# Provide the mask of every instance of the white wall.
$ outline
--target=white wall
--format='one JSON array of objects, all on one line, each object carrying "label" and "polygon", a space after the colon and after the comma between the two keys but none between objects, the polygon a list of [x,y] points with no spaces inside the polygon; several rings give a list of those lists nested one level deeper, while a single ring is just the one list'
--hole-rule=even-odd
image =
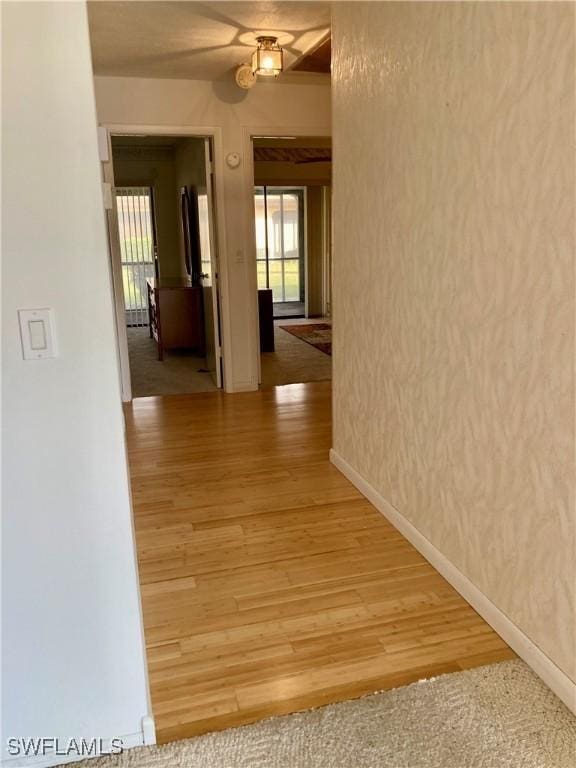
[{"label": "white wall", "polygon": [[[3,387],[3,545],[2,620],[3,636],[2,743],[9,737],[129,737],[140,741],[141,718],[148,713],[148,695],[120,401],[118,369],[97,148],[96,125],[86,13],[84,3],[3,3],[2,7],[3,89],[2,115]],[[53,307],[59,356],[45,361],[22,361],[17,318],[17,308]]]},{"label": "white wall", "polygon": [[570,3],[335,3],[333,6],[334,189],[334,450],[411,532],[449,563],[453,577],[464,581],[515,642],[515,649],[539,661],[539,672],[576,707],[576,605],[574,421],[575,263],[575,6]]},{"label": "white wall", "polygon": [[178,197],[178,202],[180,202],[179,197],[180,190],[182,186],[206,186],[206,170],[204,146],[204,140],[193,138],[191,139],[181,139],[178,143],[175,149],[176,178]]},{"label": "white wall", "polygon": [[185,80],[158,80],[131,78],[95,77],[98,120],[104,125],[195,127],[219,127],[222,131],[223,153],[236,152],[242,156],[242,166],[234,171],[224,167],[224,212],[226,220],[226,242],[219,244],[224,257],[223,314],[225,358],[229,363],[226,381],[228,390],[248,390],[258,388],[258,356],[256,278],[253,227],[253,199],[243,171],[247,161],[245,135],[249,129],[279,135],[295,131],[300,135],[306,135],[317,130],[326,135],[330,133],[330,85],[259,83],[251,90],[243,93],[233,82],[216,82]]}]

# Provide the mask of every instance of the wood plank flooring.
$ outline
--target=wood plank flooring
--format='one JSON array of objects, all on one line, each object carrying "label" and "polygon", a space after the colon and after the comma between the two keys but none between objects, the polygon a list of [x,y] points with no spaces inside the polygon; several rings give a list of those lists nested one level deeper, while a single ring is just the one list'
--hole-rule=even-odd
[{"label": "wood plank flooring", "polygon": [[152,702],[160,743],[350,698],[446,672],[514,657],[509,648],[454,590],[327,460],[331,441],[330,382],[318,382],[235,395],[213,393],[137,399],[126,410],[128,444]]}]

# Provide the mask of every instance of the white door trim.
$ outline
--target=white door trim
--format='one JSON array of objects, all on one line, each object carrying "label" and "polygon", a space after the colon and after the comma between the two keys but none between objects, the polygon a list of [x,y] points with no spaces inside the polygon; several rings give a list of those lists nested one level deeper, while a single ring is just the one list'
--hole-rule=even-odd
[{"label": "white door trim", "polygon": [[[107,129],[110,143],[110,136],[126,134],[136,135],[177,136],[195,138],[211,138],[214,152],[213,162],[214,166],[214,193],[216,205],[215,219],[220,279],[218,285],[221,314],[220,341],[222,348],[223,377],[224,390],[232,392],[232,374],[231,325],[229,302],[230,291],[229,282],[228,256],[225,223],[224,178],[222,132],[220,127],[175,126],[157,125],[101,123],[101,127]],[[131,393],[126,324],[119,322],[118,315],[119,297],[123,308],[124,304],[122,282],[116,279],[113,283],[114,299],[116,310],[122,389],[122,400],[131,400]],[[109,162],[102,165],[109,178],[104,179],[110,183],[114,184],[111,146],[109,146]],[[116,269],[113,262],[112,273]]]},{"label": "white door trim", "polygon": [[[215,365],[216,383],[218,388],[222,388],[221,339],[219,319],[220,314],[218,294],[218,284],[220,279],[219,270],[218,246],[215,234],[215,206],[212,157],[214,150],[211,139],[207,137],[204,141],[204,160],[205,168],[208,220],[212,291],[212,319]],[[209,367],[207,355],[206,360],[208,369]],[[204,286],[201,278],[201,283],[204,291]]]},{"label": "white door trim", "polygon": [[[115,320],[120,376],[121,397],[123,402],[128,402],[132,399],[126,323],[125,301],[124,297],[117,210],[113,203],[110,208],[105,211],[108,229],[111,283],[115,313]],[[110,132],[106,130],[106,137],[108,149],[107,160],[102,161],[102,175],[104,183],[109,183],[114,190],[114,174]]]}]

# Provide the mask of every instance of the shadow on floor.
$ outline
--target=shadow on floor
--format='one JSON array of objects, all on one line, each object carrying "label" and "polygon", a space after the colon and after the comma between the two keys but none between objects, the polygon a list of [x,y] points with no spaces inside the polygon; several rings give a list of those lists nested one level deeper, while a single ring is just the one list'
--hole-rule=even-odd
[{"label": "shadow on floor", "polygon": [[156,342],[150,338],[148,327],[127,328],[128,345],[133,398],[156,395],[183,394],[216,391],[216,387],[209,373],[201,372],[205,365],[205,359],[187,351],[175,351],[165,352],[163,361],[158,360]]},{"label": "shadow on floor", "polygon": [[304,302],[275,302],[273,305],[274,318],[299,318],[304,316],[305,312],[305,307]]},{"label": "shadow on floor", "polygon": [[332,380],[332,361],[331,357],[302,340],[281,329],[281,324],[305,324],[323,322],[330,322],[325,319],[305,320],[291,320],[287,322],[283,319],[274,321],[275,352],[261,354],[261,370],[262,374],[261,387],[266,388],[279,385],[317,381]]}]

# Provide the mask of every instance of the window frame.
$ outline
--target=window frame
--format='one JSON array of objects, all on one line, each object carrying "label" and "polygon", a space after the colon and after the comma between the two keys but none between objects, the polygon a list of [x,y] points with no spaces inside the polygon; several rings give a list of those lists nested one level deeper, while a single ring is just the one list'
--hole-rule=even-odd
[{"label": "window frame", "polygon": [[[266,263],[266,289],[270,290],[270,264],[281,262],[282,292],[280,299],[273,299],[273,303],[280,304],[295,301],[305,303],[306,270],[305,230],[306,188],[302,186],[254,185],[254,198],[255,204],[258,197],[264,197],[265,245],[265,254],[263,258],[258,255],[258,244],[256,240],[256,258],[258,289],[262,288],[259,282],[258,267],[260,263]],[[286,259],[284,247],[285,225],[283,207],[283,195],[297,196],[298,202],[298,258],[290,257]],[[281,245],[281,257],[272,259],[269,254],[270,250],[268,241],[269,233],[266,199],[269,194],[281,195],[281,223],[280,227]],[[298,260],[298,268],[299,276],[298,287],[299,299],[286,299],[286,262],[293,262]]]}]

